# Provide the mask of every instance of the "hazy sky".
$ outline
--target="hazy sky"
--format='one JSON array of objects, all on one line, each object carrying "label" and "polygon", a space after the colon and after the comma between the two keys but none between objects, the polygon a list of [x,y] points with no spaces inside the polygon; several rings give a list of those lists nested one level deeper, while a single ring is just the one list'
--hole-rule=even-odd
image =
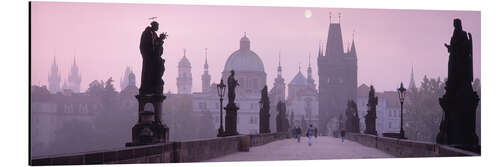
[{"label": "hazy sky", "polygon": [[[50,67],[55,56],[63,77],[66,81],[75,55],[81,71],[82,79],[81,90],[85,91],[92,80],[105,80],[111,76],[115,81],[115,88],[119,89],[119,82],[127,66],[131,67],[137,77],[137,82],[139,87],[142,61],[139,49],[140,35],[149,22],[148,18],[157,16],[160,24],[159,32],[167,32],[169,36],[166,41],[165,50],[163,56],[166,60],[166,70],[164,76],[166,91],[177,92],[175,81],[177,74],[177,65],[183,55],[183,48],[187,48],[187,56],[192,65],[193,91],[198,93],[201,89],[201,76],[203,72],[204,56],[204,48],[208,48],[209,73],[212,77],[212,82],[218,82],[226,60],[230,54],[239,48],[239,41],[245,31],[251,42],[251,49],[258,54],[263,61],[267,75],[267,84],[271,86],[277,73],[278,53],[281,52],[283,71],[286,84],[298,73],[300,63],[305,74],[310,53],[314,78],[317,82],[316,58],[320,41],[326,42],[329,20],[329,12],[332,12],[332,22],[338,22],[339,12],[344,43],[350,44],[354,38],[358,56],[358,84],[373,84],[377,91],[395,90],[401,81],[408,85],[412,64],[414,68],[417,86],[425,74],[431,77],[446,77],[448,54],[442,43],[448,43],[453,31],[453,18],[461,18],[464,30],[472,33],[474,44],[474,78],[480,78],[481,41],[480,12],[476,11],[379,10],[364,9],[307,8],[273,7],[198,6],[177,5],[74,3],[32,2],[31,11],[31,83],[38,85],[47,85]],[[313,15],[309,18],[305,18],[305,12],[309,9]]]}]

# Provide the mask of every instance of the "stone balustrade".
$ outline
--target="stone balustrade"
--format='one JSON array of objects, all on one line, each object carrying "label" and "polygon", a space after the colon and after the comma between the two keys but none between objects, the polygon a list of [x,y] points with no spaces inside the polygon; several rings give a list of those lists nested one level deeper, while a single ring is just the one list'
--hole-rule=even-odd
[{"label": "stone balustrade", "polygon": [[377,136],[364,134],[354,133],[346,133],[346,139],[357,142],[365,146],[375,148],[395,156],[400,157],[439,157],[462,156],[481,156],[475,153],[440,144],[418,141]]},{"label": "stone balustrade", "polygon": [[99,151],[82,153],[58,155],[31,157],[30,165],[76,165],[99,164],[119,164],[142,163],[165,163],[188,162],[198,162],[226,155],[240,151],[249,151],[250,147],[262,145],[278,140],[284,139],[289,137],[289,133],[269,133],[267,134],[243,135],[215,138],[191,140],[187,141],[166,143],[132,147],[128,147]]}]

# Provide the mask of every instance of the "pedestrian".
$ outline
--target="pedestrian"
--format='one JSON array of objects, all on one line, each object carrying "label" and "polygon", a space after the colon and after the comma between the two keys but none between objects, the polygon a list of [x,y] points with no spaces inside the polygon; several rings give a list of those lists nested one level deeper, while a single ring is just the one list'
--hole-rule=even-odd
[{"label": "pedestrian", "polygon": [[300,140],[302,131],[300,127],[298,127],[297,130],[297,142],[300,143]]},{"label": "pedestrian", "polygon": [[314,132],[314,128],[313,130],[312,125],[311,123],[309,127],[307,130],[306,135],[308,138],[308,145],[311,146],[312,144],[312,136]]},{"label": "pedestrian", "polygon": [[341,132],[342,144],[344,142],[345,132],[346,131],[342,129]]},{"label": "pedestrian", "polygon": [[292,135],[295,139],[296,137],[297,128],[295,127],[293,127],[291,131],[292,133]]},{"label": "pedestrian", "polygon": [[317,129],[315,126],[314,131],[314,135],[316,139],[318,135],[317,132],[318,134]]}]

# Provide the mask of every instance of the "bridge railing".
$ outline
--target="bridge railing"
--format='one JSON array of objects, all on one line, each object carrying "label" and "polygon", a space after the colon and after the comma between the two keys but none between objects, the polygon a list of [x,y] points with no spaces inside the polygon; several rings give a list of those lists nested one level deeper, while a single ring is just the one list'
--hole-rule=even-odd
[{"label": "bridge railing", "polygon": [[365,146],[375,148],[395,156],[400,157],[439,157],[462,156],[479,156],[481,155],[472,152],[463,150],[448,146],[434,143],[418,141],[385,137],[364,134],[354,133],[346,133],[346,139],[357,142]]},{"label": "bridge railing", "polygon": [[269,134],[243,135],[215,138],[193,140],[178,142],[173,142],[141,146],[128,147],[92,152],[58,155],[32,157],[29,165],[76,165],[99,164],[119,164],[142,163],[164,163],[187,162],[198,162],[222,156],[240,151],[249,151],[250,147],[258,146],[289,137],[289,133],[267,133]]}]

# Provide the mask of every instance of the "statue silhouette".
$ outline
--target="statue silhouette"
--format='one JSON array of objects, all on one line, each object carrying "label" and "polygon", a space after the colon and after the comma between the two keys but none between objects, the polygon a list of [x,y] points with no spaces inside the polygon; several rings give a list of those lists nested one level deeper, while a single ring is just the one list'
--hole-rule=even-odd
[{"label": "statue silhouette", "polygon": [[163,83],[162,77],[165,69],[164,64],[165,60],[161,58],[163,51],[164,38],[165,39],[167,35],[163,33],[158,36],[156,32],[159,28],[159,22],[153,21],[143,32],[141,36],[140,46],[140,50],[143,60],[141,78],[141,85],[139,90],[140,94],[163,94]]},{"label": "statue silhouette", "polygon": [[235,91],[235,89],[238,85],[239,87],[238,79],[237,81],[234,77],[234,70],[231,70],[230,73],[231,73],[227,80],[228,86],[228,99],[229,103],[234,103],[236,94]]},{"label": "statue silhouette", "polygon": [[440,144],[445,144],[464,149],[479,153],[480,151],[480,147],[478,143],[478,137],[476,134],[476,122],[476,109],[478,105],[479,99],[478,95],[472,88],[473,71],[472,66],[473,62],[472,57],[472,36],[470,33],[466,33],[462,28],[462,24],[460,19],[454,19],[453,25],[454,27],[454,31],[449,44],[444,44],[449,53],[448,70],[448,78],[445,87],[446,93],[439,99],[439,103],[444,112],[440,125],[440,130],[436,138],[436,142]]}]

